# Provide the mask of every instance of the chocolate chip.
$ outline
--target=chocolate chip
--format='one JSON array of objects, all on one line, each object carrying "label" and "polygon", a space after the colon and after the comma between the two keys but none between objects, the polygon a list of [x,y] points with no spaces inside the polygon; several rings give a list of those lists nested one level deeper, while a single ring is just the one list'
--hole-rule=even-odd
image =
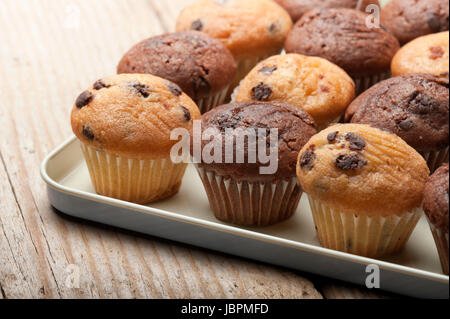
[{"label": "chocolate chip", "polygon": [[83,136],[90,141],[93,141],[95,137],[93,132],[91,128],[89,126],[85,125],[83,125],[82,132]]},{"label": "chocolate chip", "polygon": [[364,139],[354,133],[350,133],[352,132],[345,134],[345,139],[350,142],[350,146],[348,147],[352,150],[356,150],[359,151],[363,150],[366,146],[366,143]]},{"label": "chocolate chip", "polygon": [[84,92],[80,94],[76,100],[75,105],[76,103],[76,107],[80,109],[86,106],[92,101],[94,97],[92,93],[89,91],[84,91]]},{"label": "chocolate chip", "polygon": [[182,95],[182,91],[180,87],[176,84],[171,82],[168,82],[166,86],[167,88],[173,95],[178,96]]},{"label": "chocolate chip", "polygon": [[272,89],[267,85],[262,82],[252,89],[252,98],[253,100],[262,101],[268,101],[270,98],[272,94]]},{"label": "chocolate chip", "polygon": [[269,32],[271,33],[275,32],[276,28],[277,30],[277,25],[274,23],[272,23],[269,27]]},{"label": "chocolate chip", "polygon": [[133,83],[132,86],[135,90],[145,98],[147,98],[150,94],[150,89],[147,85],[139,83]]},{"label": "chocolate chip", "polygon": [[326,92],[330,92],[330,88],[326,86],[320,86],[321,91]]},{"label": "chocolate chip", "polygon": [[327,139],[329,143],[333,143],[336,139],[339,133],[338,131],[334,132],[333,132],[329,134],[328,133]]},{"label": "chocolate chip", "polygon": [[104,88],[109,88],[110,86],[105,84],[102,80],[99,80],[94,83],[93,88],[96,90],[100,90]]},{"label": "chocolate chip", "polygon": [[262,68],[257,72],[267,75],[273,74],[272,73],[277,70],[277,66],[273,66],[269,67],[267,66],[265,66]]},{"label": "chocolate chip", "polygon": [[201,31],[203,30],[203,24],[201,20],[200,19],[196,19],[198,20],[193,21],[191,25],[191,28],[192,30]]},{"label": "chocolate chip", "polygon": [[441,46],[434,46],[429,48],[430,52],[431,52],[430,59],[435,60],[441,58],[445,53]]},{"label": "chocolate chip", "polygon": [[193,84],[194,88],[194,92],[199,93],[199,92],[203,93],[207,93],[211,90],[211,86],[209,82],[204,77],[200,76],[195,80]]},{"label": "chocolate chip", "polygon": [[313,149],[311,148],[309,149],[308,149],[301,155],[300,160],[300,166],[303,170],[304,169],[312,170],[314,166],[313,164],[316,158],[316,154],[315,154]]},{"label": "chocolate chip", "polygon": [[348,170],[355,170],[360,169],[366,166],[367,164],[367,160],[363,157],[360,155],[355,153],[355,154],[344,155],[340,155],[335,161],[335,165],[338,169],[350,171]]},{"label": "chocolate chip", "polygon": [[441,31],[440,20],[439,22],[439,17],[433,13],[428,13],[427,16],[427,23],[429,27],[432,31],[434,33]]},{"label": "chocolate chip", "polygon": [[189,110],[185,107],[180,105],[181,110],[182,108],[184,118],[186,122],[189,122],[191,119],[191,114]]},{"label": "chocolate chip", "polygon": [[398,122],[398,125],[402,130],[407,131],[408,131],[413,128],[414,124],[413,120],[409,118],[402,120]]}]

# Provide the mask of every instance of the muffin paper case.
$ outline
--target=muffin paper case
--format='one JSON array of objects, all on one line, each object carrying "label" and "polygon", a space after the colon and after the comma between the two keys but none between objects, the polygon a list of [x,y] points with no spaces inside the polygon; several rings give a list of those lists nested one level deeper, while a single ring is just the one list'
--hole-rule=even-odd
[{"label": "muffin paper case", "polygon": [[449,147],[439,151],[426,152],[422,152],[421,154],[425,159],[426,160],[431,172],[432,173],[438,169],[442,164],[448,162],[449,160]]},{"label": "muffin paper case", "polygon": [[297,178],[294,177],[287,181],[281,181],[276,183],[268,182],[254,182],[238,181],[232,178],[226,178],[206,169],[196,166],[198,172],[206,190],[211,208],[218,219],[226,222],[244,226],[266,226],[281,222],[286,220],[293,216],[297,209],[302,193],[301,187],[298,185]]},{"label": "muffin paper case", "polygon": [[137,203],[144,204],[164,198],[168,197],[178,192],[187,166],[185,163],[179,164],[175,164],[168,158],[141,160],[124,157],[119,157],[105,151],[100,151],[92,147],[81,144],[81,147],[86,160],[90,175],[95,189],[98,194],[126,201]]},{"label": "muffin paper case", "polygon": [[391,71],[388,71],[372,75],[370,76],[352,77],[355,83],[355,88],[356,96],[360,95],[361,94],[376,84],[392,77]]},{"label": "muffin paper case", "polygon": [[436,227],[429,221],[430,227],[436,244],[439,256],[444,274],[449,275],[449,234],[448,232],[444,232],[440,229]]},{"label": "muffin paper case", "polygon": [[405,212],[402,216],[374,217],[360,216],[353,214],[340,211],[332,208],[309,196],[308,196],[314,221],[316,226],[318,238],[323,247],[372,258],[377,258],[395,253],[403,249],[422,215],[422,210],[419,208],[411,212]]},{"label": "muffin paper case", "polygon": [[222,90],[215,94],[207,97],[201,98],[200,98],[195,101],[200,110],[201,114],[203,114],[209,111],[215,107],[224,104],[228,95],[229,90],[230,86],[227,86]]}]

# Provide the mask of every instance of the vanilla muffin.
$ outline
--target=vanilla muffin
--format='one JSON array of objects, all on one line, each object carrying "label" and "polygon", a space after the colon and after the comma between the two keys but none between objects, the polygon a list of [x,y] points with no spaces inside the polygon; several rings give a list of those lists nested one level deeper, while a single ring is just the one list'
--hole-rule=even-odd
[{"label": "vanilla muffin", "polygon": [[390,0],[381,12],[381,22],[387,29],[395,35],[402,45],[407,43],[421,36],[449,30],[449,4],[448,0]]},{"label": "vanilla muffin", "polygon": [[425,186],[424,195],[423,207],[428,220],[436,243],[442,266],[443,271],[447,276],[449,273],[449,166],[448,163],[440,167],[430,178]]},{"label": "vanilla muffin", "polygon": [[407,44],[399,50],[393,59],[391,66],[392,74],[395,76],[407,73],[428,73],[443,77],[449,77],[449,33],[448,31],[420,37]]},{"label": "vanilla muffin", "polygon": [[325,8],[348,8],[360,10],[365,11],[367,7],[372,4],[379,5],[379,0],[319,0],[321,1],[313,0],[274,0],[286,9],[291,16],[294,22],[298,21],[307,11],[318,8],[322,9]]},{"label": "vanilla muffin", "polygon": [[397,252],[404,247],[422,214],[421,206],[423,190],[429,174],[429,170],[423,157],[396,135],[366,125],[356,124],[338,124],[330,127],[316,135],[305,145],[299,155],[297,170],[299,182],[309,198],[319,240],[324,247],[364,256],[376,258]]},{"label": "vanilla muffin", "polygon": [[177,31],[193,30],[205,32],[214,38],[219,39],[232,53],[238,65],[238,69],[234,83],[234,87],[239,84],[240,80],[261,60],[282,51],[284,42],[292,25],[292,21],[288,13],[276,3],[270,0],[218,0],[198,0],[186,7],[180,14],[177,20],[176,27]]},{"label": "vanilla muffin", "polygon": [[171,196],[179,190],[186,167],[185,163],[176,164],[171,161],[170,152],[173,145],[178,142],[170,139],[171,131],[176,128],[191,129],[193,121],[200,117],[199,110],[193,101],[174,83],[151,75],[122,74],[97,80],[88,90],[81,93],[76,100],[71,116],[71,122],[73,131],[80,141],[95,190],[101,195],[141,204],[147,203]]},{"label": "vanilla muffin", "polygon": [[354,80],[356,85],[356,94],[358,95],[376,83],[390,77],[390,66],[392,59],[400,47],[397,39],[383,28],[371,28],[367,23],[368,14],[353,9],[339,8],[337,9],[315,9],[308,12],[298,21],[290,32],[286,41],[285,48],[287,53],[295,53],[324,58],[344,69]]},{"label": "vanilla muffin", "polygon": [[389,79],[379,83],[369,89],[352,102],[346,111],[345,121],[357,124],[367,124],[394,133],[400,137],[418,152],[426,159],[432,173],[443,163],[449,161],[449,79],[439,77],[429,74],[419,74],[411,73]]},{"label": "vanilla muffin", "polygon": [[229,90],[230,85],[234,78],[236,71],[236,64],[230,51],[219,41],[210,37],[204,33],[196,31],[186,31],[178,33],[169,33],[147,39],[133,46],[122,58],[117,69],[117,73],[138,73],[151,74],[171,81],[179,85],[182,90],[195,101],[203,114],[212,108],[223,103]]},{"label": "vanilla muffin", "polygon": [[[298,204],[303,192],[297,182],[296,171],[298,152],[316,132],[313,119],[304,111],[286,104],[257,102],[234,103],[217,107],[202,116],[201,130],[193,130],[191,137],[191,152],[204,185],[212,211],[219,220],[243,226],[266,226],[281,222],[289,218],[296,212]],[[231,144],[228,154],[224,152],[212,161],[206,158],[205,153],[211,154],[212,150],[209,148],[214,140],[223,151]],[[261,154],[272,154],[270,162],[266,163],[261,159]],[[212,139],[201,139],[208,131]],[[196,153],[194,144],[197,140],[199,153]]]},{"label": "vanilla muffin", "polygon": [[318,128],[324,128],[329,124],[338,120],[355,96],[355,85],[352,79],[340,68],[325,59],[294,54],[287,54],[270,57],[256,66],[244,79],[235,93],[235,102],[262,101],[281,102],[299,107],[311,115],[314,119]]}]

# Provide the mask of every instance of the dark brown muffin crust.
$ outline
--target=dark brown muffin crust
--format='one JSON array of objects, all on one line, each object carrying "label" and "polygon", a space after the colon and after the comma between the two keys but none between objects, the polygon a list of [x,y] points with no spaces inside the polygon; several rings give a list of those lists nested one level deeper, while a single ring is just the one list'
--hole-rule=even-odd
[{"label": "dark brown muffin crust", "polygon": [[299,20],[291,31],[286,41],[285,48],[288,53],[296,53],[305,55],[322,57],[341,67],[352,76],[366,76],[388,71],[393,57],[399,48],[398,40],[383,28],[369,28],[366,24],[366,14],[356,10],[355,9],[330,9],[312,10],[308,12]]},{"label": "dark brown muffin crust", "polygon": [[449,143],[449,78],[441,78],[428,74],[407,74],[383,81],[369,89],[352,102],[346,112],[345,118],[346,122],[366,124],[392,132],[399,136],[419,152],[435,151],[447,147]]},{"label": "dark brown muffin crust", "polygon": [[[273,181],[286,180],[296,176],[296,166],[298,153],[311,137],[317,133],[312,117],[300,109],[290,105],[277,103],[251,102],[247,103],[233,103],[215,108],[202,116],[202,131],[215,128],[216,136],[223,137],[223,150],[225,150],[225,140],[231,140],[234,146],[234,163],[216,163],[208,164],[204,163],[198,164],[208,170],[213,170],[216,174],[227,177],[232,177],[237,180],[258,181]],[[257,156],[257,163],[249,163],[248,158],[249,140],[245,139],[244,149],[240,151],[244,154],[245,163],[236,163],[237,146],[236,135],[226,133],[226,129],[249,129],[256,132],[255,129],[265,129],[267,138],[265,153],[270,154],[270,134],[269,129],[278,129],[278,145],[271,145],[278,148],[278,171],[272,175],[261,175],[259,169],[269,165],[260,163]],[[202,141],[202,150],[211,141]],[[225,161],[225,153],[221,159]],[[191,145],[191,152],[194,157],[193,151]],[[200,137],[194,136],[195,140]]]},{"label": "dark brown muffin crust", "polygon": [[286,9],[291,16],[294,22],[298,21],[307,11],[318,8],[345,8],[356,9],[360,10],[365,11],[368,5],[373,4],[380,5],[378,0],[317,0],[274,0],[279,4]]},{"label": "dark brown muffin crust", "polygon": [[425,187],[424,192],[423,208],[431,223],[436,227],[447,233],[449,230],[449,165],[444,163],[430,178]]},{"label": "dark brown muffin crust", "polygon": [[236,70],[236,65],[233,56],[223,44],[203,33],[195,31],[166,34],[150,38],[139,43],[124,55],[117,68],[117,73],[148,73],[164,78],[178,84],[185,93],[195,100],[215,93],[225,88],[233,80]]},{"label": "dark brown muffin crust", "polygon": [[381,19],[384,26],[386,27],[395,35],[402,45],[407,43],[418,37],[433,33],[441,32],[449,30],[449,4],[448,0],[392,0],[382,9]]}]

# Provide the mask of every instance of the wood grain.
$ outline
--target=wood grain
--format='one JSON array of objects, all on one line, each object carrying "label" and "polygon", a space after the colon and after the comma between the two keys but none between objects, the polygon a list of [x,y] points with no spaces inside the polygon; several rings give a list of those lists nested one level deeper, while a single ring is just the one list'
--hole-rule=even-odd
[{"label": "wood grain", "polygon": [[[122,54],[135,43],[147,37],[173,30],[175,18],[182,7],[192,1],[176,0],[167,1],[161,0],[29,0],[25,1],[1,0],[0,5],[0,135],[0,298],[251,298],[323,298],[311,281],[296,273],[150,237],[135,234],[64,217],[49,206],[45,186],[39,175],[40,164],[45,155],[70,135],[69,115],[75,96],[100,77],[115,73],[115,67]],[[79,287],[75,282],[79,273]],[[340,297],[334,292],[328,296]]]}]

